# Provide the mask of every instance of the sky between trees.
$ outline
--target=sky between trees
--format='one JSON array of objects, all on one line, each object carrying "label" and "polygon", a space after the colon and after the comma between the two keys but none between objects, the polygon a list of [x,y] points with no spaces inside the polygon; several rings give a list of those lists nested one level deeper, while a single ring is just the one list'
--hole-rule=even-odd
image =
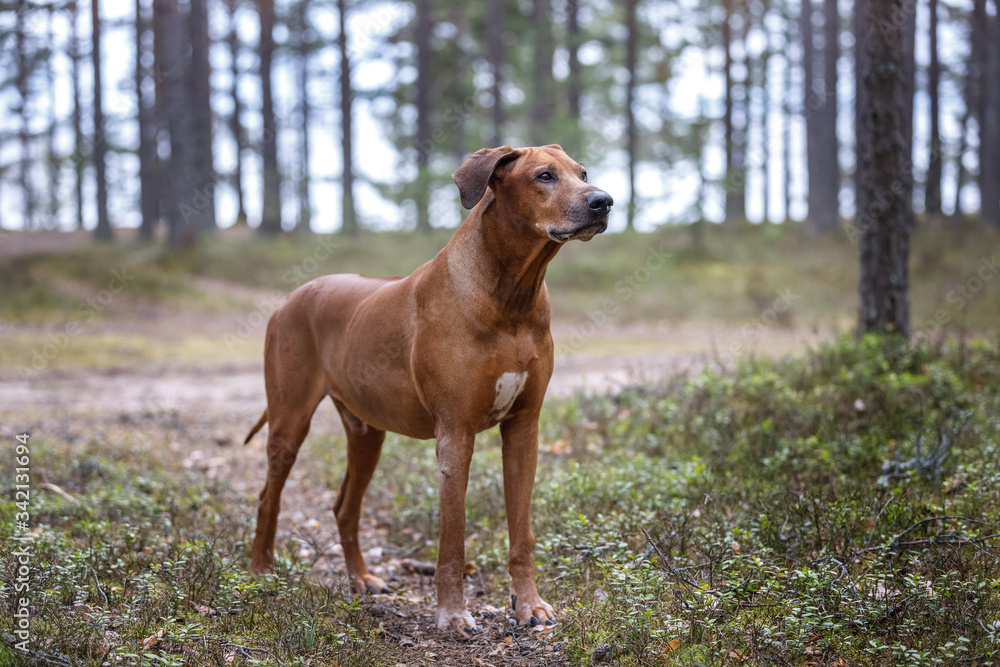
[{"label": "sky between trees", "polygon": [[[156,226],[169,217],[172,193],[192,207],[208,198],[212,216],[199,225],[230,227],[238,219],[237,170],[246,218],[256,227],[264,214],[265,162],[273,145],[280,202],[268,197],[284,230],[304,223],[316,231],[337,231],[352,207],[362,228],[385,229],[456,225],[462,216],[449,176],[466,154],[499,141],[516,145],[560,142],[617,201],[613,229],[626,226],[632,189],[635,227],[727,218],[828,220],[854,216],[856,7],[854,2],[777,0],[584,1],[382,2],[285,0],[274,3],[273,56],[270,72],[275,132],[264,131],[261,24],[268,3],[221,0],[102,0],[99,10],[108,220],[111,226]],[[93,17],[90,3],[7,1],[0,5],[0,56],[6,76],[0,96],[0,225],[9,228],[57,228],[94,227],[98,216],[94,116]],[[903,1],[899,27],[909,40],[915,210],[924,214],[927,183],[938,183],[930,214],[978,213],[980,205],[982,146],[1000,145],[1000,107],[988,104],[1000,87],[1000,39],[995,0]],[[174,192],[166,185],[171,155],[183,151],[186,139],[195,179]],[[344,98],[350,108],[354,205],[344,206]],[[189,129],[180,141],[170,133],[173,84],[191,93],[176,112]],[[1000,191],[997,165],[985,165],[993,202]],[[196,77],[208,77],[203,102],[197,102]],[[346,17],[345,48],[339,46],[341,11]],[[347,87],[341,65],[345,51],[350,66]],[[140,125],[146,126],[147,148],[140,143]],[[176,31],[169,27],[169,11],[176,11]],[[810,30],[812,49],[802,49]],[[145,118],[139,119],[139,89]]]}]

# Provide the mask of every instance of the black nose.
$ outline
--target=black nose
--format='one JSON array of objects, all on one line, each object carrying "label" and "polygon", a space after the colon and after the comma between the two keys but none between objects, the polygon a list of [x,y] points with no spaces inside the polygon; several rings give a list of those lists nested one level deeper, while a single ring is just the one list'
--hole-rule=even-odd
[{"label": "black nose", "polygon": [[590,194],[587,199],[587,202],[590,209],[595,212],[600,212],[607,211],[613,204],[613,198],[606,192],[598,190]]}]

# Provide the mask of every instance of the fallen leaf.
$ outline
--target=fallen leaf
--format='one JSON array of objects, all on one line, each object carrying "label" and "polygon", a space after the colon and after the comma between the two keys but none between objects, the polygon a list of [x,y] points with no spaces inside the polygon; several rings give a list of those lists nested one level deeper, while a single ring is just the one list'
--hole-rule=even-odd
[{"label": "fallen leaf", "polygon": [[162,629],[150,636],[142,640],[142,645],[146,647],[151,647],[155,645],[164,635],[165,631]]},{"label": "fallen leaf", "polygon": [[734,540],[731,544],[731,549],[732,547],[733,552],[739,552],[741,547],[739,543],[738,542]]},{"label": "fallen leaf", "polygon": [[745,661],[746,659],[742,651],[736,650],[729,652],[729,657],[739,662]]},{"label": "fallen leaf", "polygon": [[682,646],[682,642],[678,639],[674,639],[669,642],[661,653],[663,655],[672,651],[678,650]]},{"label": "fallen leaf", "polygon": [[472,563],[466,563],[464,567],[464,574],[467,576],[474,576],[477,572],[477,567]]}]

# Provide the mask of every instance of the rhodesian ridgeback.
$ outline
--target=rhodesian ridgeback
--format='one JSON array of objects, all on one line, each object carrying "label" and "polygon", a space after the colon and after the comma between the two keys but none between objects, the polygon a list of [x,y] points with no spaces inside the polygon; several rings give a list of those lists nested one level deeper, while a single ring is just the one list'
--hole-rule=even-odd
[{"label": "rhodesian ridgeback", "polygon": [[260,499],[250,567],[256,574],[271,570],[280,494],[319,402],[329,395],[339,412],[347,435],[347,469],[334,510],[351,585],[359,592],[389,592],[384,581],[368,572],[357,539],[362,498],[374,472],[387,430],[420,439],[436,438],[440,511],[440,546],[436,569],[437,625],[473,633],[477,627],[465,604],[462,582],[465,560],[465,498],[475,435],[499,423],[502,440],[503,479],[509,538],[509,567],[516,618],[522,624],[554,623],[554,610],[538,594],[534,573],[534,541],[529,515],[536,465],[539,414],[553,367],[549,296],[544,280],[547,265],[565,242],[575,239],[587,241],[606,229],[613,198],[587,182],[587,172],[558,146],[483,149],[470,156],[453,175],[464,207],[472,210],[448,244],[432,259],[405,278],[375,278],[345,274],[320,277],[296,289],[268,323],[265,346],[266,410],[245,441],[268,422],[267,477]]}]

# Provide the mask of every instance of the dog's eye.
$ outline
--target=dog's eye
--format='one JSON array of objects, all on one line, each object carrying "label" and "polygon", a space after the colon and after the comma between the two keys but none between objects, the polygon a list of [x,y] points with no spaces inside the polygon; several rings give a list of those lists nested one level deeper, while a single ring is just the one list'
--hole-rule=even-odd
[{"label": "dog's eye", "polygon": [[546,182],[550,182],[555,180],[554,176],[551,172],[545,171],[547,172],[543,172],[537,176],[537,179]]},{"label": "dog's eye", "polygon": [[587,182],[588,178],[587,172],[585,171],[581,173],[581,178],[583,182]]}]

